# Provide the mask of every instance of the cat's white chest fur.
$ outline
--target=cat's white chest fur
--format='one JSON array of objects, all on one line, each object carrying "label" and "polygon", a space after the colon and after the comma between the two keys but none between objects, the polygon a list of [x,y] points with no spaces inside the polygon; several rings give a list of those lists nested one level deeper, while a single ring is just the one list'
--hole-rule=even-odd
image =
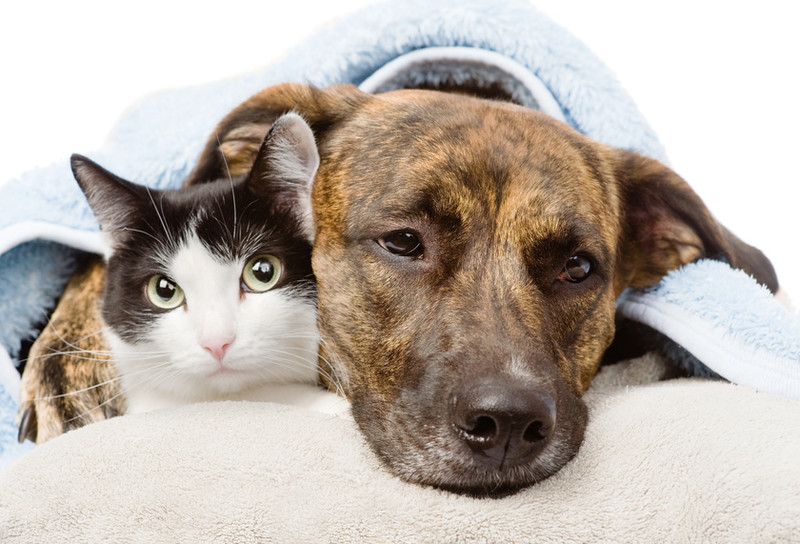
[{"label": "cat's white chest fur", "polygon": [[337,405],[316,388],[318,336],[314,301],[305,293],[299,293],[288,287],[259,293],[242,291],[241,280],[244,261],[226,262],[212,252],[192,233],[172,256],[164,256],[165,274],[183,290],[185,301],[181,306],[156,316],[147,331],[133,341],[123,339],[111,331],[108,336],[120,374],[130,414],[196,402],[224,400],[274,401],[288,404]]}]

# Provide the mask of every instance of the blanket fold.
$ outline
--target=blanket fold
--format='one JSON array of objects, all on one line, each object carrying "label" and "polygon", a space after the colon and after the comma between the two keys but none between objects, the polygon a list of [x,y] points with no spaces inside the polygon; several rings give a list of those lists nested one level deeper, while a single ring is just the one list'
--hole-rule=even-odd
[{"label": "blanket fold", "polygon": [[[198,527],[180,526],[205,540],[233,517],[246,532],[264,511],[277,508],[267,523],[283,541],[302,533],[282,532],[279,513],[309,510],[309,517],[327,521],[318,527],[320,538],[357,541],[360,535],[378,535],[384,540],[411,541],[409,522],[436,527],[431,518],[438,509],[453,517],[429,536],[462,542],[468,534],[453,521],[466,514],[471,532],[488,540],[517,540],[527,529],[544,541],[621,539],[640,529],[671,526],[672,536],[708,531],[724,539],[746,541],[752,536],[797,534],[800,499],[786,481],[800,482],[798,472],[779,464],[786,451],[777,435],[757,431],[774,450],[767,455],[783,472],[771,472],[739,462],[742,455],[762,456],[763,452],[738,453],[730,442],[740,429],[757,430],[757,420],[736,428],[725,408],[753,402],[754,412],[767,418],[772,404],[781,408],[785,422],[798,414],[793,403],[726,384],[642,388],[627,396],[620,390],[591,396],[594,418],[581,459],[545,483],[510,500],[486,503],[497,517],[476,513],[467,499],[411,489],[376,470],[351,429],[334,425],[350,442],[329,436],[336,462],[284,459],[274,450],[268,429],[257,446],[237,438],[214,461],[203,448],[221,448],[226,436],[220,421],[267,422],[270,406],[191,407],[176,415],[153,414],[137,419],[114,421],[66,435],[32,451],[0,475],[0,537],[18,537],[37,523],[36,510],[27,521],[20,508],[36,499],[35,489],[52,509],[67,515],[63,534],[81,538],[81,521],[95,499],[87,475],[127,470],[126,452],[132,455],[132,479],[152,468],[165,479],[153,508],[132,482],[111,476],[100,495],[110,495],[102,513],[92,513],[90,526],[105,535],[127,534],[126,519],[164,520],[149,526],[153,535],[169,534],[170,519],[199,519]],[[328,25],[280,59],[256,72],[208,85],[155,94],[141,101],[118,122],[105,146],[95,151],[79,150],[124,178],[156,188],[177,188],[193,166],[212,128],[228,111],[261,88],[287,80],[323,86],[351,82],[370,92],[417,86],[436,88],[498,86],[520,103],[541,110],[597,140],[667,161],[656,135],[610,72],[586,47],[523,0],[408,0],[377,4]],[[669,275],[658,287],[642,292],[627,291],[618,302],[619,313],[664,333],[686,352],[680,356],[691,373],[702,374],[709,369],[731,381],[800,400],[800,321],[749,277],[723,263],[701,262]],[[97,224],[73,179],[66,159],[0,186],[0,316],[0,469],[32,446],[17,445],[14,421],[18,400],[18,361],[22,342],[35,336],[85,252],[102,253]],[[625,447],[631,417],[658,417],[657,407],[712,405],[718,398],[722,406],[696,425],[686,409],[660,422],[668,435]],[[273,455],[286,468],[298,463],[297,481],[281,483],[297,501],[284,504],[257,493],[247,505],[235,496],[251,483],[250,470],[267,490],[281,474],[265,475],[262,460]],[[170,494],[189,490],[192,496],[230,497],[230,517],[208,512],[202,502],[186,512],[170,501]],[[664,513],[679,510],[688,490],[699,497],[721,503],[696,520],[684,508],[681,521],[667,520]],[[344,447],[370,468],[368,485],[386,486],[386,495],[358,491],[359,467],[340,472]],[[279,410],[285,428],[304,430],[325,424],[302,412]],[[714,462],[732,455],[746,488],[729,487]],[[183,483],[165,473],[171,454],[199,471]],[[360,507],[399,512],[397,500],[412,512],[378,526]],[[213,445],[193,443],[191,429],[202,432],[208,420],[222,433]],[[663,458],[674,464],[657,467],[661,486],[649,495],[647,470]],[[48,495],[30,474],[58,478],[63,487]],[[553,522],[578,511],[589,517],[572,531]],[[356,510],[345,509],[338,485],[356,498]],[[755,523],[736,533],[737,514],[745,512]],[[152,435],[156,428],[158,436],[181,437],[173,451]],[[687,437],[717,445],[711,450],[687,447]],[[776,490],[780,498],[756,504],[755,496]],[[308,504],[302,499],[321,489],[326,501]],[[621,456],[617,463],[601,446],[610,443]],[[594,491],[583,499],[582,478],[589,478]],[[710,496],[713,486],[725,486],[723,499]],[[147,458],[134,455],[139,448],[159,464],[148,468]],[[351,518],[325,517],[326,506]],[[627,511],[623,505],[642,502],[641,511]],[[5,490],[22,482],[33,491]],[[192,481],[204,472],[213,473],[209,481]],[[785,430],[797,447],[797,428]],[[747,501],[754,509],[748,512],[735,501]],[[50,465],[66,458],[64,470]],[[548,499],[560,485],[559,500]],[[313,442],[314,432],[297,438]],[[676,482],[685,469],[692,477]],[[60,508],[78,498],[69,512]],[[609,525],[592,524],[592,516]],[[228,476],[233,486],[220,487]],[[411,500],[391,498],[408,493]],[[723,422],[717,433],[714,417]]]},{"label": "blanket fold", "polygon": [[[432,78],[431,86],[470,77],[475,81],[491,77],[512,91],[523,103],[540,108],[596,139],[664,159],[663,149],[637,108],[606,67],[586,47],[523,0],[508,0],[500,4],[487,0],[429,2],[424,0],[379,3],[331,23],[287,53],[284,58],[255,72],[209,85],[164,92],[145,98],[120,119],[101,150],[78,150],[122,177],[156,188],[177,188],[187,176],[216,123],[237,104],[264,87],[285,81],[304,82],[320,86],[343,83],[399,86]],[[98,227],[70,172],[67,157],[51,166],[32,171],[0,187],[0,201],[7,213],[0,215],[0,313],[0,345],[15,362],[23,340],[33,338],[79,262],[82,251],[102,251],[96,236]],[[0,448],[12,447],[8,435],[0,436]],[[8,423],[14,415],[3,409],[0,419]],[[397,68],[391,78],[382,69],[391,64]],[[434,51],[422,61],[413,55],[425,55],[424,50]],[[0,390],[16,386],[11,383],[0,383]]]},{"label": "blanket fold", "polygon": [[[69,433],[39,447],[0,473],[0,540],[7,543],[67,541],[226,542],[432,542],[555,542],[796,542],[800,536],[800,466],[794,461],[800,429],[797,403],[722,382],[695,379],[636,385],[649,363],[640,360],[623,369],[606,368],[587,393],[591,422],[579,455],[552,478],[501,499],[475,499],[406,483],[384,472],[352,422],[297,408],[263,403],[212,403],[107,420]],[[619,375],[605,381],[608,370]]]}]

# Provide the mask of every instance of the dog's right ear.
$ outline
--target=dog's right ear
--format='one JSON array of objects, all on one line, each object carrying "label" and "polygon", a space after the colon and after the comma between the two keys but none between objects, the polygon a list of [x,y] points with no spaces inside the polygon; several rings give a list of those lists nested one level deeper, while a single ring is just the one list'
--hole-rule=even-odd
[{"label": "dog's right ear", "polygon": [[222,120],[208,140],[197,164],[183,185],[192,185],[247,174],[252,168],[261,145],[275,120],[286,113],[294,111],[306,120],[319,140],[331,126],[348,116],[357,105],[368,99],[369,95],[360,91],[353,85],[338,85],[322,89],[306,85],[287,83],[266,88],[239,105]]},{"label": "dog's right ear", "polygon": [[667,272],[701,258],[723,260],[735,268],[742,269],[773,292],[777,291],[778,281],[773,266],[761,251],[745,243],[716,221],[700,198],[679,175],[658,161],[629,151],[614,150],[615,175],[621,193],[623,226],[621,251],[619,257],[616,291],[619,292],[626,287],[648,287],[656,284]]}]

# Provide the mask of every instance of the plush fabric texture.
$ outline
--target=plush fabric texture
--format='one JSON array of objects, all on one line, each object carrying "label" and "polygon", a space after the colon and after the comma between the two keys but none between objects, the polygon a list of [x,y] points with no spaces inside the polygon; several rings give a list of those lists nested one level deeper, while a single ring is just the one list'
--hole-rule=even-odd
[{"label": "plush fabric texture", "polygon": [[[0,367],[0,541],[206,541],[466,542],[479,541],[595,542],[624,541],[799,541],[798,402],[724,383],[684,380],[649,386],[629,366],[603,372],[587,397],[592,417],[581,454],[554,477],[504,500],[477,500],[405,484],[382,471],[350,421],[278,405],[222,403],[120,418],[75,431],[37,448],[16,444],[15,418],[19,380],[14,367],[23,340],[34,337],[85,251],[103,252],[95,222],[65,160],[0,186]],[[522,0],[407,0],[376,5],[325,27],[280,61],[253,73],[214,84],[163,93],[145,99],[125,115],[102,150],[79,150],[123,177],[158,188],[177,187],[187,175],[215,124],[234,106],[263,87],[285,80],[324,85],[345,82],[377,86],[436,80],[461,82],[497,76],[515,94],[546,110],[555,103],[563,120],[592,138],[665,160],[664,150],[626,93],[591,51]],[[645,293],[627,293],[619,303],[620,311],[672,337],[693,372],[707,369],[762,390],[793,396],[797,388],[775,388],[776,381],[796,382],[798,322],[756,284],[723,264],[715,264],[711,291],[705,266],[687,267]],[[466,62],[406,64],[406,71],[376,82],[371,76],[405,55],[432,48],[474,48],[506,57],[514,66],[482,65],[470,54]],[[763,362],[754,373],[737,374],[725,368]],[[683,322],[693,319],[690,335]]]},{"label": "plush fabric texture", "polygon": [[[143,100],[119,121],[102,150],[74,150],[85,154],[122,177],[157,188],[178,187],[189,172],[216,123],[237,104],[264,87],[284,81],[306,82],[321,86],[344,82],[359,84],[394,59],[417,50],[435,47],[458,47],[484,49],[506,57],[528,69],[553,96],[568,123],[588,135],[613,145],[635,149],[661,159],[665,155],[653,132],[614,77],[587,48],[524,1],[507,0],[501,3],[485,0],[431,2],[424,0],[380,3],[331,24],[295,48],[280,61],[255,72],[215,84],[161,93]],[[70,171],[67,156],[61,162],[28,173],[0,187],[0,203],[14,202],[0,216],[0,253],[26,241],[55,237],[51,225],[78,231],[77,240],[62,235],[59,242],[99,252],[103,248],[85,235],[99,228]],[[5,318],[0,333],[0,344],[16,357],[20,335],[41,319],[42,302],[25,303],[40,287],[24,284],[24,265],[4,254],[0,258],[0,275],[11,280],[0,285],[0,314]],[[74,267],[51,267],[47,283],[60,291]],[[36,241],[30,251],[49,254],[53,249]]]},{"label": "plush fabric texture", "polygon": [[216,403],[117,418],[71,432],[38,447],[0,474],[0,541],[7,543],[50,542],[328,542],[346,543],[567,542],[797,542],[800,538],[800,466],[796,458],[800,440],[800,403],[723,382],[696,379],[647,384],[659,373],[657,361],[642,360],[605,369],[587,394],[591,420],[579,455],[554,477],[502,499],[477,499],[408,484],[385,473],[351,421],[292,407],[261,403]]},{"label": "plush fabric texture", "polygon": [[[474,72],[474,78],[496,77],[515,94],[531,98],[525,103],[547,105],[547,111],[597,140],[665,159],[663,149],[635,105],[604,65],[583,44],[541,14],[525,0],[406,1],[378,3],[324,27],[277,62],[255,72],[208,85],[165,92],[143,99],[118,122],[105,145],[99,150],[74,150],[85,154],[122,177],[156,188],[178,188],[193,166],[214,126],[229,110],[262,88],[285,81],[306,82],[320,86],[338,83],[362,84],[369,77],[371,86],[396,85],[398,81],[380,75],[370,78],[401,57],[439,48],[469,50],[504,58],[504,62],[475,60],[475,53],[458,65],[448,53],[446,67],[430,60],[397,76],[421,83],[425,78],[453,80]],[[0,221],[0,345],[15,363],[23,340],[34,338],[84,252],[104,252],[95,220],[70,171],[67,156],[61,162],[28,173],[0,187],[0,203],[4,203]],[[0,431],[0,460],[15,455],[15,437]],[[0,409],[0,429],[12,429],[15,409]],[[0,382],[0,392],[18,386],[13,380]]]},{"label": "plush fabric texture", "polygon": [[693,375],[715,374],[735,383],[746,384],[758,390],[778,394],[800,401],[800,317],[788,309],[766,289],[742,271],[732,270],[725,263],[703,259],[670,273],[653,289],[626,292],[617,301],[618,313],[633,320],[644,323],[666,335],[673,341],[669,346],[671,360],[677,362]]}]

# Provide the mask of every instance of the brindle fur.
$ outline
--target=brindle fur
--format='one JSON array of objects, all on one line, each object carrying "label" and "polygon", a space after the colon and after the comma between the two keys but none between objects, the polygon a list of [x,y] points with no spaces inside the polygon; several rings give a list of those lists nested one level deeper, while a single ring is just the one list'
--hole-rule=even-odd
[{"label": "brindle fur", "polygon": [[[219,140],[226,142],[226,130],[238,127],[237,137],[268,122],[279,111],[293,107],[308,118],[318,137],[322,161],[313,192],[317,236],[312,259],[317,280],[323,353],[341,379],[355,418],[374,450],[392,471],[409,480],[466,492],[501,493],[545,478],[565,464],[578,450],[587,417],[581,398],[614,335],[614,301],[625,288],[653,285],[670,270],[704,256],[722,259],[753,274],[774,291],[778,284],[768,259],[720,226],[685,181],[657,161],[596,143],[544,115],[514,105],[423,91],[401,91],[370,97],[348,86],[325,91],[289,85],[265,90],[235,110],[218,127]],[[552,439],[533,464],[502,470],[487,470],[457,441],[447,420],[451,390],[467,378],[497,374],[548,390],[556,400],[558,420]],[[411,229],[419,234],[425,247],[424,259],[403,259],[385,252],[376,241],[387,232]],[[555,281],[568,258],[577,250],[593,254],[598,270],[582,284]],[[215,139],[210,140],[190,183],[213,179],[222,161]],[[249,162],[237,156],[244,169]]]},{"label": "brindle fur", "polygon": [[[348,85],[322,89],[287,84],[266,89],[236,108],[218,126],[187,183],[197,183],[246,172],[271,121],[285,111],[296,110],[310,122],[319,142],[321,163],[313,194],[317,237],[311,262],[317,279],[324,368],[330,363],[352,405],[354,416],[372,447],[391,471],[410,481],[479,494],[503,493],[532,483],[553,474],[577,452],[588,416],[581,398],[614,336],[614,300],[627,287],[652,286],[670,270],[701,257],[724,259],[776,291],[778,282],[767,258],[720,226],[685,181],[658,161],[596,143],[546,115],[510,104],[428,91],[397,91],[371,97]],[[468,378],[501,375],[527,386],[545,389],[556,403],[557,423],[546,447],[532,464],[495,470],[476,462],[446,422],[453,388]],[[411,260],[386,253],[376,241],[394,230],[414,230],[424,242],[424,258]],[[567,259],[578,251],[592,255],[597,267],[585,282],[572,284],[557,279]]]},{"label": "brindle fur", "polygon": [[20,441],[28,439],[41,443],[65,432],[93,422],[109,418],[124,412],[124,399],[120,396],[118,384],[115,380],[116,371],[110,360],[107,348],[100,332],[103,326],[98,307],[104,286],[105,268],[100,258],[90,258],[71,278],[60,301],[46,326],[32,347],[22,378],[21,403],[18,420]]}]

